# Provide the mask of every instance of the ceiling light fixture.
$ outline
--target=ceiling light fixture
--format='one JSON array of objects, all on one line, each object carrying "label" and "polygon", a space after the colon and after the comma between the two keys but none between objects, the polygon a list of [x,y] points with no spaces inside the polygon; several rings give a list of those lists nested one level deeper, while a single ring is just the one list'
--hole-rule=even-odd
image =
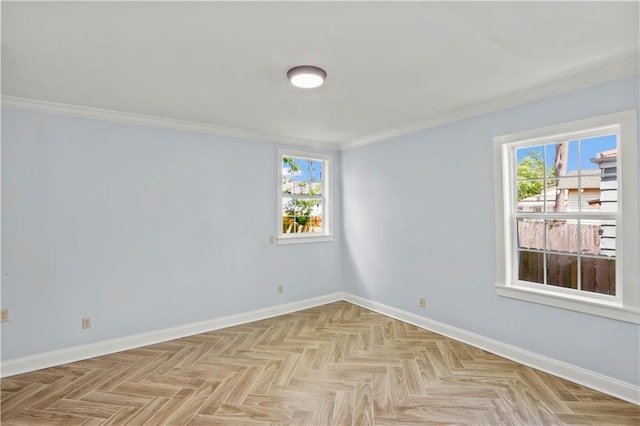
[{"label": "ceiling light fixture", "polygon": [[297,66],[291,69],[286,73],[292,85],[301,88],[315,88],[321,86],[326,78],[327,74],[323,69],[315,66],[306,65],[304,66]]}]

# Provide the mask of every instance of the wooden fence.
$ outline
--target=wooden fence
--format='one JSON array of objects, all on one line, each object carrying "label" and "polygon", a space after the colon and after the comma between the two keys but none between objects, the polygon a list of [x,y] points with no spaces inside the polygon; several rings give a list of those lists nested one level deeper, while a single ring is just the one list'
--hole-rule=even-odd
[{"label": "wooden fence", "polygon": [[574,253],[578,253],[577,236],[580,231],[580,245],[581,253],[585,254],[600,255],[600,232],[601,226],[598,224],[582,224],[578,230],[578,224],[566,221],[559,221],[547,222],[546,239],[546,246],[545,248],[544,232],[545,222],[540,220],[534,221],[523,220],[518,222],[518,235],[519,247],[532,249]]},{"label": "wooden fence", "polygon": [[283,219],[283,233],[313,233],[322,232],[322,216],[309,216],[306,225],[299,225],[293,217],[288,217],[284,216]]},{"label": "wooden fence", "polygon": [[[580,270],[582,290],[587,291],[615,295],[615,259],[580,257],[581,266]],[[578,257],[569,255],[551,253],[547,253],[547,285],[578,289]],[[543,283],[544,279],[543,253],[539,252],[521,251],[519,255],[519,279],[532,282]]]},{"label": "wooden fence", "polygon": [[[546,253],[547,273],[547,284],[556,286],[578,289],[578,271],[577,240],[578,228],[577,224],[564,221],[557,221],[548,226],[546,236],[546,248],[544,242],[543,221],[519,221],[518,226],[519,247],[525,249],[519,252],[519,279],[532,282],[544,283],[544,253],[525,250],[530,249],[553,251],[565,253]],[[587,291],[615,295],[615,258],[589,257],[580,256],[580,274],[581,289]],[[600,254],[600,225],[581,225],[580,234],[580,246],[582,254],[596,255]]]}]

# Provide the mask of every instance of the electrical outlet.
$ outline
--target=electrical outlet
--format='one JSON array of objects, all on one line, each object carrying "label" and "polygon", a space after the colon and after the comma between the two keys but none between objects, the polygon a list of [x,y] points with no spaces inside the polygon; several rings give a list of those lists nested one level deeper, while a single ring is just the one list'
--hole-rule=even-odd
[{"label": "electrical outlet", "polygon": [[5,322],[9,321],[9,310],[6,308],[0,310],[0,322]]},{"label": "electrical outlet", "polygon": [[279,285],[277,289],[278,293],[278,294],[282,294],[283,292],[283,286],[281,285]]},{"label": "electrical outlet", "polygon": [[426,306],[426,299],[424,297],[420,297],[419,300],[419,306],[423,308]]},{"label": "electrical outlet", "polygon": [[85,329],[91,328],[91,318],[89,317],[85,317],[83,318],[82,319],[82,328]]}]

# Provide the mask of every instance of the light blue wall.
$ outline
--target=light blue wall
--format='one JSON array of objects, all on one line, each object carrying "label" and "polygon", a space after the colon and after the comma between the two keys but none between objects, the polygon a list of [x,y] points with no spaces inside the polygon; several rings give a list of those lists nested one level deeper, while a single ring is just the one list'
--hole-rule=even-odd
[{"label": "light blue wall", "polygon": [[[499,297],[495,293],[495,241],[492,145],[493,136],[638,107],[639,84],[636,76],[350,150],[334,154],[336,241],[329,243],[280,246],[268,244],[268,236],[275,234],[276,145],[252,141],[6,109],[2,117],[2,306],[11,309],[11,321],[2,325],[2,361],[65,348],[239,313],[343,290],[630,383],[639,384],[640,330],[636,325]],[[93,329],[82,331],[79,324],[82,316],[92,316]],[[427,310],[416,307],[419,296],[427,297]],[[275,291],[278,283],[286,287],[282,296]]]},{"label": "light blue wall", "polygon": [[[268,237],[276,233],[276,145],[266,143],[8,109],[2,111],[2,251],[3,259],[2,306],[10,309],[11,321],[2,324],[2,361],[54,350],[196,322],[318,296],[342,290],[340,227],[336,227],[335,242],[281,246],[268,244]],[[340,212],[339,153],[320,151],[334,155],[334,175],[337,192],[335,211]],[[81,320],[85,316],[92,317],[92,329],[81,330]],[[276,290],[279,283],[285,287],[281,296]]]},{"label": "light blue wall", "polygon": [[[343,152],[342,159],[345,291],[448,324],[558,360],[634,384],[639,384],[640,330],[637,325],[496,296],[495,279],[494,173],[492,138],[496,136],[603,114],[639,108],[639,84],[636,76],[484,115]],[[419,296],[426,296],[427,310],[418,307]]]}]

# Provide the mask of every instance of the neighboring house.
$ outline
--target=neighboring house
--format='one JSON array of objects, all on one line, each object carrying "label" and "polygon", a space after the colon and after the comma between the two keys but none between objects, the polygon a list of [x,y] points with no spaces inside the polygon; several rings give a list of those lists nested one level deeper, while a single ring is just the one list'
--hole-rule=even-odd
[{"label": "neighboring house", "polygon": [[545,210],[543,208],[546,200],[547,211],[551,211],[554,207],[555,197],[555,187],[542,188],[544,189],[540,193],[523,199],[518,202],[518,211],[525,212],[542,212]]},{"label": "neighboring house", "polygon": [[518,203],[518,210],[525,212],[542,212],[546,195],[547,212],[553,211],[558,190],[567,189],[565,200],[567,204],[567,211],[578,211],[578,206],[582,204],[582,210],[596,210],[600,209],[601,188],[601,171],[598,169],[588,169],[583,171],[582,175],[578,178],[577,171],[572,171],[567,174],[566,177],[560,178],[558,184],[550,186],[542,190],[539,194],[522,199]]},{"label": "neighboring house", "polygon": [[600,208],[597,202],[600,198],[600,170],[596,169],[587,169],[582,171],[582,175],[578,178],[576,170],[567,173],[566,177],[560,178],[557,187],[558,190],[568,189],[566,199],[566,211],[579,211],[578,206],[582,206],[581,210],[596,210]]},{"label": "neighboring house", "polygon": [[302,195],[319,194],[322,188],[322,184],[318,182],[311,182],[311,185],[307,182],[300,182],[287,179],[283,182],[282,187],[283,193],[289,194]]},{"label": "neighboring house", "polygon": [[602,211],[617,211],[617,149],[599,152],[596,157],[590,160],[592,162],[598,164],[599,168],[598,172],[600,177],[599,185],[601,192],[599,201]]},{"label": "neighboring house", "polygon": [[[617,149],[600,152],[595,158],[590,160],[597,164],[600,168],[601,177],[600,182],[600,199],[599,197],[600,210],[606,212],[613,212],[617,211],[617,196],[618,192],[617,177]],[[616,256],[615,245],[616,232],[615,221],[607,221],[603,220],[600,235],[600,253],[609,256]]]}]

